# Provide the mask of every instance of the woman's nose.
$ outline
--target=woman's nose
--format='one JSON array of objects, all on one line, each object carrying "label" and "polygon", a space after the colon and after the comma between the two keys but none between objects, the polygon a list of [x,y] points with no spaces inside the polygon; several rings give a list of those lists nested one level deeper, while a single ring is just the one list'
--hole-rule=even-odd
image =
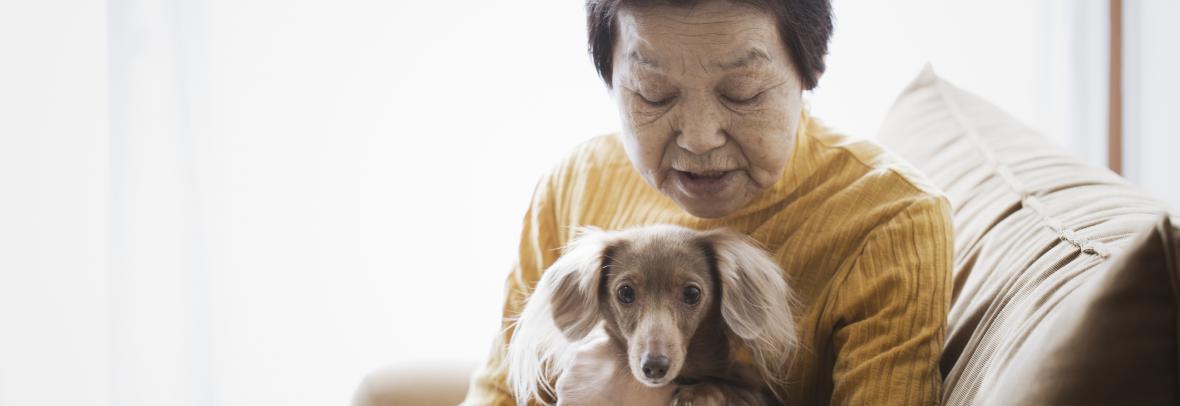
[{"label": "woman's nose", "polygon": [[714,110],[718,107],[706,102],[698,102],[686,105],[681,117],[681,124],[676,137],[676,142],[679,147],[695,154],[702,155],[725,144],[726,140],[726,135],[721,126],[721,116]]}]

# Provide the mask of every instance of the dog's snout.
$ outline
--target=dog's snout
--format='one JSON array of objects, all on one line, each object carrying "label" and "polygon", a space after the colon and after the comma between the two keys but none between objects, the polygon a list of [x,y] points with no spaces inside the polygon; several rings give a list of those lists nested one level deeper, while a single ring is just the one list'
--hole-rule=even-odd
[{"label": "dog's snout", "polygon": [[642,370],[647,378],[652,379],[659,379],[664,377],[670,365],[670,361],[668,357],[664,356],[645,356],[642,361]]}]

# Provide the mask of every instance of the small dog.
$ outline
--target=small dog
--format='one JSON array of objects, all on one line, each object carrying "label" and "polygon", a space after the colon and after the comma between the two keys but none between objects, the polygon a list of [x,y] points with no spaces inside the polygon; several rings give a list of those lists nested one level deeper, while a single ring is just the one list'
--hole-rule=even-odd
[{"label": "small dog", "polygon": [[508,381],[520,406],[532,400],[548,404],[560,393],[565,394],[560,404],[598,404],[751,405],[780,404],[783,398],[771,388],[783,382],[798,340],[792,313],[796,303],[780,269],[767,254],[742,235],[720,230],[700,232],[676,226],[658,225],[613,232],[585,229],[542,277],[515,324],[507,355]]}]

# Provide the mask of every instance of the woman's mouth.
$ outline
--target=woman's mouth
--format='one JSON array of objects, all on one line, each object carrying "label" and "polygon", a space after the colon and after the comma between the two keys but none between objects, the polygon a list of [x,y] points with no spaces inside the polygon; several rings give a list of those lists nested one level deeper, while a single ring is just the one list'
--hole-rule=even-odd
[{"label": "woman's mouth", "polygon": [[703,172],[699,173],[693,172],[684,172],[689,178],[693,180],[706,179],[717,179],[724,175],[728,171],[711,171],[709,172]]},{"label": "woman's mouth", "polygon": [[716,197],[722,193],[732,183],[732,179],[737,172],[736,170],[722,171],[700,171],[702,172],[673,170],[674,175],[678,182],[683,192],[692,197],[699,198],[709,198]]}]

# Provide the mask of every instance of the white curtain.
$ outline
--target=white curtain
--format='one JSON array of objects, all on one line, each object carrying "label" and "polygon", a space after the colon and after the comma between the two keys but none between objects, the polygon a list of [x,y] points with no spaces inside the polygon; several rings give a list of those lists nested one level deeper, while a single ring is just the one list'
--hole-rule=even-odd
[{"label": "white curtain", "polygon": [[[524,210],[537,177],[579,141],[617,129],[615,111],[585,54],[583,2],[395,2],[375,0],[107,0],[10,0],[0,3],[0,405],[178,405],[343,404],[366,372],[391,363],[479,362],[498,327],[503,277],[511,263]],[[1098,108],[1089,82],[1092,45],[1087,14],[1057,2],[1000,1],[1023,12],[992,11],[995,3],[835,1],[838,23],[827,75],[811,97],[816,115],[854,135],[871,137],[894,96],[928,59],[953,80],[978,91],[1043,130],[1073,124],[1081,128],[1049,134],[1086,134],[1106,128],[1085,115]],[[1059,141],[1090,155],[1089,134]]]},{"label": "white curtain", "polygon": [[1180,210],[1180,161],[1176,157],[1180,149],[1180,82],[1180,32],[1180,3],[1170,0],[1125,0],[1124,5],[1123,25],[1124,31],[1123,99],[1124,103],[1124,169],[1128,177],[1170,204],[1172,208]]},{"label": "white curtain", "polygon": [[107,250],[109,170],[106,100],[107,78],[104,5],[96,2],[0,1],[0,405],[104,404],[108,395],[109,335],[111,328],[106,274]]},{"label": "white curtain", "polygon": [[970,2],[951,2],[935,0],[834,0],[836,28],[828,61],[828,71],[811,98],[815,113],[832,125],[851,134],[873,137],[894,98],[928,61],[940,76],[1001,106],[1010,113],[1084,159],[1098,165],[1106,165],[1107,53],[1107,0],[997,0]]},{"label": "white curtain", "polygon": [[230,405],[347,403],[364,374],[391,363],[478,362],[498,329],[503,280],[512,262],[521,220],[537,178],[577,142],[616,129],[614,109],[585,54],[582,7],[578,2],[464,2],[313,1],[41,0],[0,3],[1,164],[0,333],[0,405]]}]

